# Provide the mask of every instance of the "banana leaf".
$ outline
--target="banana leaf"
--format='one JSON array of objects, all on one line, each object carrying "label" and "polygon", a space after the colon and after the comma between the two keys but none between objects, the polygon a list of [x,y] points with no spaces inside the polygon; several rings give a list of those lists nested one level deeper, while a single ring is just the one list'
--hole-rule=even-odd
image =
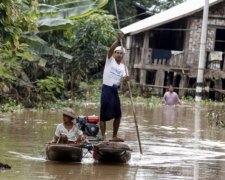
[{"label": "banana leaf", "polygon": [[62,3],[62,4],[55,5],[56,8],[61,9],[65,9],[73,7],[76,7],[88,5],[93,3],[93,0],[81,0],[77,1],[74,1],[66,3]]},{"label": "banana leaf", "polygon": [[23,37],[25,41],[26,41],[28,45],[29,44],[31,49],[32,49],[39,55],[47,55],[57,57],[62,57],[67,59],[72,60],[73,56],[70,55],[62,51],[48,45],[49,44],[42,39],[35,35],[31,35],[33,36],[27,36]]},{"label": "banana leaf", "polygon": [[88,5],[82,6],[70,8],[59,10],[57,18],[58,16],[58,18],[71,19],[76,19],[81,17],[86,16],[92,13],[96,10],[97,6],[94,4],[90,4]]},{"label": "banana leaf", "polygon": [[103,7],[109,1],[107,0],[77,0],[79,1],[74,1],[66,3],[59,4],[55,6],[43,6],[43,4],[40,5],[44,7],[45,7],[45,12],[50,12],[54,9],[52,8],[54,7],[59,10],[53,15],[49,16],[45,14],[38,20],[39,26],[39,30],[42,31],[48,31],[53,30],[66,29],[74,25],[72,20],[87,16],[94,12],[98,9]]},{"label": "banana leaf", "polygon": [[70,19],[76,19],[87,16],[93,13],[97,10],[105,6],[108,2],[108,0],[97,0],[95,1],[91,0],[92,2],[92,3],[81,6],[70,8],[64,9],[60,9],[58,13],[60,17],[62,17]]},{"label": "banana leaf", "polygon": [[49,18],[43,18],[45,19],[40,19],[39,22],[39,28],[38,26],[39,31],[45,31],[56,30],[65,29],[65,28],[67,29],[74,26],[74,21],[66,19]]},{"label": "banana leaf", "polygon": [[40,13],[44,14],[47,13],[47,14],[52,13],[57,13],[59,9],[58,7],[57,9],[57,7],[45,4],[39,4],[39,5],[38,9]]},{"label": "banana leaf", "polygon": [[27,43],[32,44],[37,44],[48,45],[48,43],[39,37],[35,35],[31,35],[27,34],[25,35],[21,38],[27,42]]}]

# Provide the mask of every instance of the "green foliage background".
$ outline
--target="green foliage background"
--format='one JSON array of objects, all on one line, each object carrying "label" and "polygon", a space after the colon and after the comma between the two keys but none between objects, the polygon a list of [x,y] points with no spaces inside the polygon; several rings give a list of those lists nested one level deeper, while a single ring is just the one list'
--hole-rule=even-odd
[{"label": "green foliage background", "polygon": [[[2,0],[0,3],[0,98],[1,102],[13,102],[12,104],[22,103],[26,107],[32,107],[37,106],[46,101],[55,101],[62,98],[70,98],[86,92],[80,86],[84,82],[88,84],[93,79],[100,78],[103,70],[107,49],[115,39],[117,30],[114,8],[113,0],[45,0]],[[134,1],[126,0],[121,1],[117,1],[119,15],[121,19],[126,19],[137,15],[137,12],[133,5]],[[158,12],[180,2],[182,0],[170,1],[165,3],[154,0],[138,0],[134,2],[140,3],[147,7],[151,8],[153,13]],[[130,20],[124,21],[123,26],[139,19],[131,18]]]}]

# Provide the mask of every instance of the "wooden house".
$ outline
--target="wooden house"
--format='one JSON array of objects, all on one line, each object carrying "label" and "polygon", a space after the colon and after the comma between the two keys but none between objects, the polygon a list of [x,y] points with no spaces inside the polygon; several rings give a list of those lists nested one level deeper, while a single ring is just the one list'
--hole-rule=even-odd
[{"label": "wooden house", "polygon": [[[168,85],[173,84],[177,89],[180,96],[191,95],[195,94],[195,87],[198,67],[203,11],[205,0],[189,0],[165,11],[137,22],[123,28],[121,30],[126,36],[126,45],[127,51],[125,59],[136,82],[142,86],[149,86],[154,88],[156,94],[162,95]],[[209,5],[208,28],[206,50],[206,62],[204,76],[204,86],[205,94],[214,98],[221,98],[225,88],[225,64],[224,60],[225,44],[225,0],[209,0]]]}]

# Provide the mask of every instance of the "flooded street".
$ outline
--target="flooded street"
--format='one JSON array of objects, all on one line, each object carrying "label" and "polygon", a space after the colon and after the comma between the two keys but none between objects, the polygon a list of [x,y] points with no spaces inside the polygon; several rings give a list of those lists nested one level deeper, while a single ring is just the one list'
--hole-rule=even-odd
[{"label": "flooded street", "polygon": [[[133,150],[131,154],[131,160],[126,164],[105,164],[93,162],[92,155],[88,153],[83,159],[81,163],[67,163],[46,161],[44,154],[44,145],[53,137],[56,125],[62,121],[62,114],[58,111],[41,111],[27,110],[20,112],[0,114],[0,139],[1,143],[0,154],[0,161],[8,164],[12,166],[12,170],[6,171],[0,171],[0,179],[6,180],[55,179],[65,180],[80,179],[105,180],[138,179],[142,180],[157,179],[217,179],[215,180],[224,179],[225,175],[225,129],[214,127],[209,127],[206,117],[207,108],[191,107],[169,107],[167,106],[150,109],[143,107],[136,107],[137,116],[143,152],[140,156],[134,121],[131,107],[125,106],[123,109],[123,116],[119,132],[120,136],[125,138],[126,142]],[[91,108],[77,109],[79,115],[87,115],[98,114],[99,109]],[[108,136],[112,135],[112,123],[109,123],[107,129]]]}]

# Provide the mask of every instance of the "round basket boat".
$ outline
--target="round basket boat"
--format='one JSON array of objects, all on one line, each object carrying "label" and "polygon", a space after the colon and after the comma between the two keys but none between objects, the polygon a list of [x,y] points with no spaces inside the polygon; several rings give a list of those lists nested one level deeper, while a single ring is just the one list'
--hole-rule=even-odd
[{"label": "round basket boat", "polygon": [[45,152],[46,150],[46,158],[47,160],[58,161],[63,161],[80,162],[82,159],[83,155],[83,151],[81,147],[78,147],[67,144],[47,144],[46,147]]},{"label": "round basket boat", "polygon": [[100,162],[104,162],[121,163],[125,163],[130,160],[131,156],[131,151],[130,147],[126,144],[124,143],[114,142],[110,142],[104,143],[105,142],[98,144],[94,146],[93,153],[93,158],[98,161]]}]

